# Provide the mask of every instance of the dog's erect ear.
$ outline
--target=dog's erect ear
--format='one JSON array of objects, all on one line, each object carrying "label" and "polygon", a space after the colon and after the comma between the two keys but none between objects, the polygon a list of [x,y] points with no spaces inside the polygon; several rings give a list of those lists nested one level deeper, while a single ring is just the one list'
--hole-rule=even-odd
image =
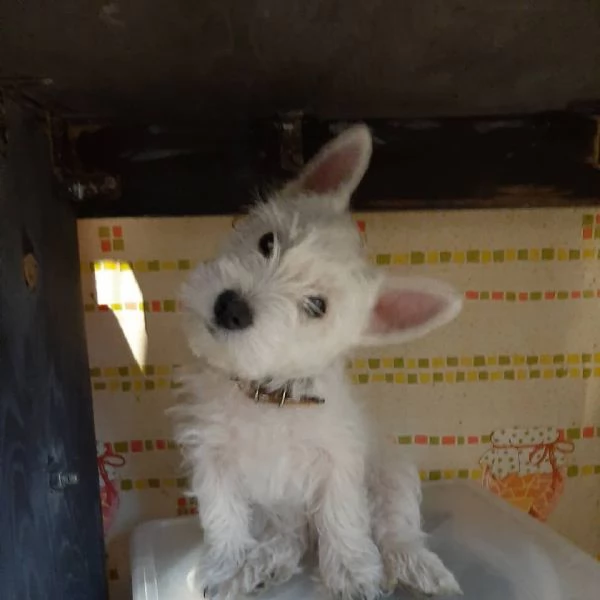
[{"label": "dog's erect ear", "polygon": [[347,129],[323,147],[317,154],[303,169],[297,178],[288,184],[282,191],[282,196],[288,196],[302,194],[311,194],[328,196],[333,204],[334,209],[341,212],[347,208],[352,194],[361,180],[368,166],[372,151],[372,141],[369,129],[364,125],[356,125]]},{"label": "dog's erect ear", "polygon": [[381,286],[373,308],[367,328],[361,339],[363,345],[382,345],[399,343],[422,336],[430,331],[447,323],[457,316],[462,306],[461,298],[454,289],[438,281],[422,278],[411,278],[388,276]]}]

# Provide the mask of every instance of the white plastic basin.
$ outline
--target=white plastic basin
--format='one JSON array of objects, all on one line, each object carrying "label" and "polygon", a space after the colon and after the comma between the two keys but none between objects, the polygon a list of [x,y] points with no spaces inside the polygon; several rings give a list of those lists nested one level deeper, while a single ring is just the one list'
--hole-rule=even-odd
[{"label": "white plastic basin", "polygon": [[[425,484],[423,509],[426,529],[430,535],[429,546],[438,553],[460,582],[464,592],[463,600],[600,600],[600,564],[550,529],[473,484],[465,482],[441,482]],[[189,588],[188,575],[195,565],[198,552],[202,542],[198,520],[195,516],[147,522],[136,529],[131,543],[133,600],[198,600],[203,597]],[[310,574],[303,574],[284,585],[262,593],[260,600],[325,600],[311,581]],[[408,592],[398,592],[396,598],[412,598]]]}]

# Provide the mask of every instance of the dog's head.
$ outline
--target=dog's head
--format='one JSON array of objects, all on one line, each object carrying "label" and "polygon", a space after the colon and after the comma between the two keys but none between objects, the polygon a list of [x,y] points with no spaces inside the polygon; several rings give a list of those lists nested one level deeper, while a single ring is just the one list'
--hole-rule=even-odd
[{"label": "dog's head", "polygon": [[365,258],[358,230],[348,211],[350,197],[367,169],[373,147],[369,130],[364,126],[356,126],[347,130],[321,150],[296,179],[266,201],[256,205],[236,227],[221,254],[213,261],[199,266],[184,287],[182,296],[187,315],[186,332],[193,352],[213,365],[239,377],[256,380],[312,377],[355,346],[399,343],[422,335],[454,318],[460,310],[461,301],[452,289],[436,281],[392,275],[369,264]]}]

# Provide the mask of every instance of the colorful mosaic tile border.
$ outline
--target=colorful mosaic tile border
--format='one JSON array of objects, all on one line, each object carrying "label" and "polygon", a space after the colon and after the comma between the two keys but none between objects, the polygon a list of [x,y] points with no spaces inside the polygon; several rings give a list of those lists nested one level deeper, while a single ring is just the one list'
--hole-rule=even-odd
[{"label": "colorful mosaic tile border", "polygon": [[98,236],[100,240],[100,249],[103,253],[123,251],[125,250],[125,245],[123,237],[123,228],[119,225],[114,225],[112,226],[100,226],[98,229]]},{"label": "colorful mosaic tile border", "polygon": [[174,440],[166,439],[147,439],[145,440],[138,439],[134,440],[107,442],[108,450],[117,454],[138,453],[154,451],[177,450],[178,447]]},{"label": "colorful mosaic tile border", "polygon": [[164,489],[169,488],[186,489],[188,486],[188,479],[184,477],[174,477],[172,478],[146,478],[136,479],[124,478],[119,481],[119,487],[121,491],[139,491],[151,489]]},{"label": "colorful mosaic tile border", "polygon": [[585,214],[582,218],[581,236],[582,240],[600,240],[600,214]]},{"label": "colorful mosaic tile border", "polygon": [[[401,435],[397,437],[397,443],[401,445],[455,446],[470,445],[479,445],[491,443],[491,435],[458,435],[452,434],[440,435],[410,434],[412,435]],[[576,440],[587,439],[600,438],[600,426],[592,426],[576,427],[558,429],[559,439],[572,441]]]},{"label": "colorful mosaic tile border", "polygon": [[190,496],[180,496],[177,500],[177,516],[194,515],[198,513],[198,505],[197,498]]},{"label": "colorful mosaic tile border", "polygon": [[107,304],[84,303],[84,309],[86,313],[132,312],[157,313],[173,313],[180,312],[181,308],[180,301],[173,299],[167,299],[165,300],[154,300],[139,302],[126,302]]},{"label": "colorful mosaic tile border", "polygon": [[[548,261],[571,262],[585,260],[600,260],[600,250],[593,248],[564,248],[529,248],[515,249],[481,250],[416,251],[401,253],[387,253],[371,255],[371,259],[376,265],[385,266],[395,265],[468,264],[498,264],[516,262],[529,262]],[[92,273],[96,271],[131,271],[143,273],[149,273],[165,271],[189,271],[199,262],[190,259],[162,260],[154,259],[150,260],[120,261],[116,260],[99,260],[81,263],[81,272],[86,273]]]},{"label": "colorful mosaic tile border", "polygon": [[[449,469],[447,470],[440,470],[420,471],[420,477],[422,481],[435,481],[453,479],[462,479],[481,480],[483,475],[483,469]],[[567,477],[572,478],[582,476],[600,475],[600,464],[594,465],[585,465],[581,466],[573,465],[567,467],[566,470]]]},{"label": "colorful mosaic tile border", "polygon": [[469,301],[489,301],[521,302],[538,301],[565,300],[572,300],[600,298],[600,289],[581,289],[583,290],[522,291],[513,291],[485,290],[481,291],[469,290],[464,293],[465,299]]}]

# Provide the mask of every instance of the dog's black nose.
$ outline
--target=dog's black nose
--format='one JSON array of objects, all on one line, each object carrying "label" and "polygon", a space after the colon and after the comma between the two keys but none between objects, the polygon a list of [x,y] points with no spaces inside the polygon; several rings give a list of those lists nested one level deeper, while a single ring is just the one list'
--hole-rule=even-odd
[{"label": "dog's black nose", "polygon": [[217,298],[214,305],[214,316],[216,325],[222,328],[230,330],[242,330],[247,328],[252,325],[253,320],[253,316],[251,308],[244,298],[234,290],[224,290]]}]

